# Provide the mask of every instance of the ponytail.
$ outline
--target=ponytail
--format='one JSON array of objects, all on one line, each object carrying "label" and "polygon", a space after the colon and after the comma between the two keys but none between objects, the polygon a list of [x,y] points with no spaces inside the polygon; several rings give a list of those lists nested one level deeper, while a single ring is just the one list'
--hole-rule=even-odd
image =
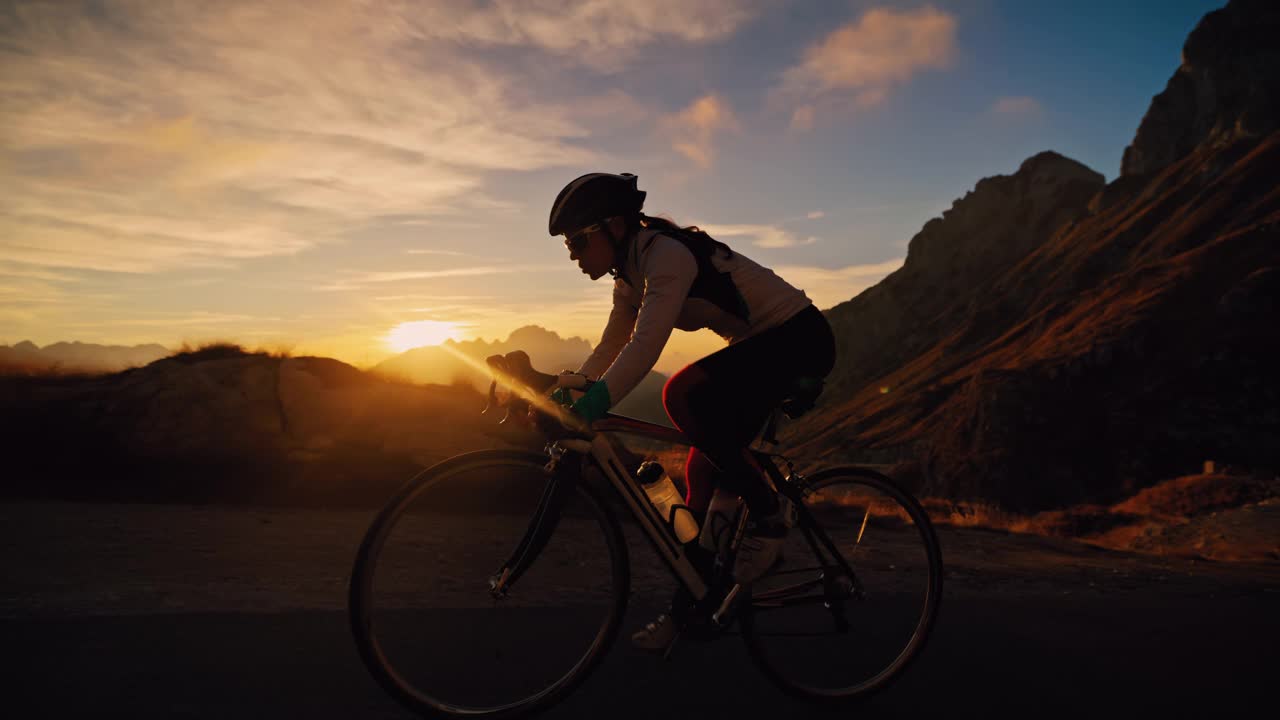
[{"label": "ponytail", "polygon": [[652,229],[684,240],[697,255],[702,254],[709,255],[717,249],[724,250],[731,259],[734,251],[726,244],[713,238],[703,230],[696,226],[681,227],[669,219],[649,216],[643,213],[635,215],[635,222],[639,228]]}]

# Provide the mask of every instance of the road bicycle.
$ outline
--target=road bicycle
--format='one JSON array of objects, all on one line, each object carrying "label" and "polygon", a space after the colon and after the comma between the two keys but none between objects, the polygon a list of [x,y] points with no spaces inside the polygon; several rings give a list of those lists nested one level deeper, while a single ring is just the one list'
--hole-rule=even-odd
[{"label": "road bicycle", "polygon": [[[631,455],[618,438],[622,434],[673,445],[690,444],[679,430],[610,413],[587,428],[544,396],[565,378],[534,371],[523,352],[488,359],[495,378],[510,389],[509,416],[530,418],[548,440],[544,452],[498,449],[461,454],[426,469],[408,482],[375,517],[358,550],[348,591],[351,627],[363,662],[385,691],[422,716],[509,718],[551,708],[587,678],[613,646],[635,581],[644,595],[656,598],[678,586],[670,610],[679,630],[677,643],[740,635],[752,660],[780,690],[802,699],[831,703],[860,700],[890,684],[919,654],[937,617],[943,578],[941,549],[921,504],[889,478],[869,468],[841,465],[802,475],[789,457],[760,449],[772,442],[780,415],[801,413],[817,397],[811,382],[775,409],[752,454],[795,515],[779,563],[747,588],[732,578],[734,553],[747,525],[748,512],[741,500],[719,493],[698,540],[681,544],[669,517],[662,517],[622,458]],[[619,514],[650,544],[662,564],[633,567]]]}]

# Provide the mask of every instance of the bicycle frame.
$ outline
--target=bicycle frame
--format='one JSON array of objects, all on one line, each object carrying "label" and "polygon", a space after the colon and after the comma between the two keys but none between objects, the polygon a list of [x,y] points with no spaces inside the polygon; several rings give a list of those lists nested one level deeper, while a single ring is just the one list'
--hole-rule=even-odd
[{"label": "bicycle frame", "polygon": [[[594,424],[592,438],[564,438],[548,446],[552,476],[523,538],[501,570],[493,576],[490,586],[495,597],[504,596],[545,545],[558,523],[562,500],[580,479],[580,463],[564,461],[571,454],[591,459],[622,499],[658,555],[688,592],[695,604],[700,603],[712,592],[707,580],[692,563],[685,548],[619,458],[609,434],[630,434],[679,445],[691,445],[683,434],[671,428],[619,415],[610,414]],[[787,482],[773,462],[761,462],[779,492],[787,496],[797,508],[797,524],[817,558],[823,558],[822,547],[852,584],[855,596],[863,596],[862,586],[852,569],[809,515],[801,500],[802,489]],[[833,597],[834,588],[825,587],[839,580],[824,572],[819,579],[806,581],[760,594],[754,601],[782,606],[803,602],[821,602],[823,597],[794,597],[821,586],[827,598]],[[721,604],[721,612],[732,603],[735,590],[731,588]],[[746,513],[745,509],[737,524],[737,535],[745,528]],[[769,460],[770,454],[753,451],[759,460]]]},{"label": "bicycle frame", "polygon": [[651,438],[689,444],[682,434],[668,428],[620,416],[611,416],[595,425],[596,435],[589,441],[577,439],[559,441],[559,445],[569,450],[591,456],[602,473],[619,494],[658,554],[696,601],[703,601],[709,590],[707,583],[694,565],[672,529],[649,500],[642,487],[632,479],[630,471],[623,465],[606,433],[613,432],[628,432]]}]

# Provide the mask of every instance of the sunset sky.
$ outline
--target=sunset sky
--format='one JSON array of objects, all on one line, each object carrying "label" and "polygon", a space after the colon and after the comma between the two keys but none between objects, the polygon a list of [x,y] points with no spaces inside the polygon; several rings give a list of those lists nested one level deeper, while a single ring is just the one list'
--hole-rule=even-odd
[{"label": "sunset sky", "polygon": [[[563,184],[585,171],[635,172],[648,195],[647,212],[698,225],[804,289],[823,309],[848,299],[901,265],[911,236],[985,176],[1013,172],[1025,157],[1052,148],[1112,178],[1148,104],[1178,65],[1182,42],[1201,16],[1223,2],[1026,2],[1011,0],[919,3],[633,0],[256,2],[18,2],[0,7],[0,343],[76,341],[122,344],[228,339],[371,364],[416,337],[402,323],[462,339],[499,338],[528,323],[596,341],[610,305],[608,281],[589,282],[545,229],[549,205]],[[723,344],[707,332],[676,335],[658,367],[669,371]]]}]

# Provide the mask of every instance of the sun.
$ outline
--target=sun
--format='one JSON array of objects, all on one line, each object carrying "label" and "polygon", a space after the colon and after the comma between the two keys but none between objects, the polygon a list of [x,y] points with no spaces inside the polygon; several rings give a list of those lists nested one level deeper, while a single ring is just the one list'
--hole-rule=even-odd
[{"label": "sun", "polygon": [[450,339],[457,339],[460,329],[458,323],[432,320],[403,322],[391,329],[385,337],[385,343],[396,352],[403,352],[413,348],[425,346],[438,345]]}]

